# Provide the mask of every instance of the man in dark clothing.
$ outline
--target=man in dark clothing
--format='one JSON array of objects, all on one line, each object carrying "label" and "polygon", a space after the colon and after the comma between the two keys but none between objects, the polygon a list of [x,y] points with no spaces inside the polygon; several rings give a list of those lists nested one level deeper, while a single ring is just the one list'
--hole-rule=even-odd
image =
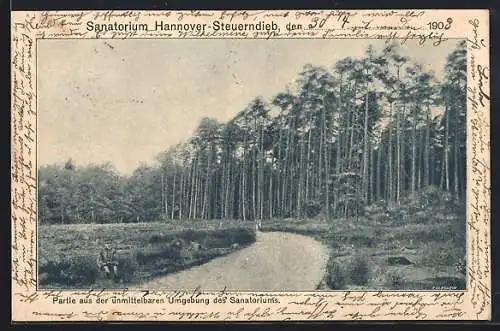
[{"label": "man in dark clothing", "polygon": [[107,243],[99,253],[97,261],[98,266],[99,270],[103,270],[106,275],[109,279],[111,277],[116,278],[118,274],[118,262],[116,258],[116,251]]}]

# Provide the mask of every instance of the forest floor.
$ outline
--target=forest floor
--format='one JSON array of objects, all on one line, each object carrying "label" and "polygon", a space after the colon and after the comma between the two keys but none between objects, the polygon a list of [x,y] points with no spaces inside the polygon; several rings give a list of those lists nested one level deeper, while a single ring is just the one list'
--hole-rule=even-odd
[{"label": "forest floor", "polygon": [[140,286],[140,288],[156,289],[161,288],[176,289],[195,288],[200,287],[204,289],[217,290],[226,288],[230,290],[294,291],[311,291],[315,290],[324,277],[329,254],[328,249],[324,245],[310,237],[288,233],[266,233],[258,232],[256,242],[250,246],[226,256],[217,258],[205,264],[187,270],[157,278]]}]

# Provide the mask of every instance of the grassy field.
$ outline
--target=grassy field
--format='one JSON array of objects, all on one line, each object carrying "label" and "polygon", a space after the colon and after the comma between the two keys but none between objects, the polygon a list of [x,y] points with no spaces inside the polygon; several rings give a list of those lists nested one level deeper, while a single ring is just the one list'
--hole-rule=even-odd
[{"label": "grassy field", "polygon": [[[48,289],[71,288],[104,288],[129,287],[152,278],[202,264],[216,257],[228,254],[249,245],[255,241],[255,233],[252,224],[240,222],[225,222],[221,227],[218,221],[208,222],[201,221],[183,223],[154,223],[46,225],[39,226],[39,287]],[[106,242],[116,248],[119,265],[119,281],[110,281],[98,270],[96,261],[98,253]],[[172,242],[181,240],[181,247],[173,246]]]},{"label": "grassy field", "polygon": [[369,216],[362,216],[357,219],[341,219],[327,220],[320,217],[305,220],[289,219],[263,221],[263,231],[283,231],[297,233],[314,237],[329,247],[330,256],[325,277],[318,289],[353,290],[425,290],[449,289],[460,290],[465,289],[465,276],[456,269],[456,263],[465,257],[465,214],[457,204],[427,197],[428,199],[415,198],[413,202],[405,200],[401,206],[386,209],[381,206],[373,205],[366,211]]},{"label": "grassy field", "polygon": [[[432,192],[418,197],[409,198],[397,206],[389,207],[382,203],[369,206],[358,219],[326,219],[320,216],[310,219],[281,219],[263,220],[262,231],[277,231],[297,233],[313,237],[322,242],[329,248],[330,254],[326,275],[317,289],[326,290],[408,290],[465,289],[465,276],[454,267],[465,255],[465,214],[459,203],[452,201],[438,192]],[[39,227],[39,284],[41,288],[92,288],[131,287],[135,284],[204,263],[216,257],[228,254],[251,244],[256,240],[252,222],[226,221],[222,224],[217,221],[183,221],[164,223],[46,225]],[[104,243],[110,243],[118,249],[120,281],[116,282],[109,281],[97,270],[96,257]],[[181,249],[175,249],[172,242],[181,239]]]}]

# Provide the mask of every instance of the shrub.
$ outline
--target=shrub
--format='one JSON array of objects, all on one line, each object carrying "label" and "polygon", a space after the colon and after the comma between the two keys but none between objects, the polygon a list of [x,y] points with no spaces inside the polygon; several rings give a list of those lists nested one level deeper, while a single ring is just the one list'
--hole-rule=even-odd
[{"label": "shrub", "polygon": [[348,243],[355,246],[359,247],[363,246],[368,247],[373,247],[376,245],[376,241],[373,236],[359,235],[353,235],[348,239]]},{"label": "shrub", "polygon": [[388,219],[394,224],[401,224],[416,223],[423,224],[439,222],[439,220],[443,220],[450,215],[465,215],[464,203],[453,199],[450,193],[446,192],[435,186],[430,186],[416,193],[405,196],[401,198],[401,203],[397,205],[388,205],[386,210],[383,202],[377,202],[364,208],[367,217],[381,220]]},{"label": "shrub", "polygon": [[217,231],[205,231],[203,246],[209,248],[227,248],[231,247],[233,243],[237,243],[243,246],[255,242],[256,238],[256,234],[252,229],[244,228],[234,228],[230,229],[226,229]]},{"label": "shrub", "polygon": [[330,258],[327,265],[327,277],[326,282],[329,288],[333,290],[339,290],[344,289],[346,281],[346,278],[344,270],[342,268],[339,263],[335,262],[333,258]]},{"label": "shrub", "polygon": [[39,271],[39,275],[45,274],[40,279],[40,285],[51,284],[49,283],[65,284],[69,284],[72,282],[69,278],[69,269],[71,265],[70,261],[64,260],[60,260],[56,261],[48,261],[41,266],[40,265]]},{"label": "shrub", "polygon": [[231,234],[232,232],[231,240],[232,238],[232,243],[237,243],[240,245],[246,245],[255,242],[256,238],[256,234],[254,230],[252,229],[243,228],[240,228],[236,229],[232,229],[228,230]]},{"label": "shrub", "polygon": [[368,261],[366,255],[356,255],[352,260],[348,266],[349,277],[352,283],[356,285],[365,285],[368,283],[370,270]]},{"label": "shrub", "polygon": [[315,200],[310,200],[305,203],[305,211],[308,218],[312,218],[317,216],[321,212],[322,206],[320,202]]},{"label": "shrub", "polygon": [[465,245],[461,245],[460,243],[456,243],[451,240],[448,240],[444,242],[431,242],[423,246],[422,254],[421,263],[425,265],[434,266],[454,266],[457,261],[465,255]]},{"label": "shrub", "polygon": [[69,279],[68,279],[71,284],[77,284],[88,285],[92,284],[97,280],[99,273],[98,267],[95,260],[92,256],[76,256],[71,259],[69,270],[68,268]]},{"label": "shrub", "polygon": [[134,278],[136,272],[139,267],[138,261],[137,261],[135,255],[131,255],[126,257],[122,257],[118,259],[118,277],[125,282],[131,282]]},{"label": "shrub", "polygon": [[204,240],[202,245],[205,247],[210,248],[220,248],[229,247],[231,244],[232,240],[226,236],[222,235],[218,235],[214,236],[207,236]]},{"label": "shrub", "polygon": [[184,262],[184,263],[188,263],[192,261],[194,257],[195,253],[191,246],[186,246],[180,250],[179,255],[180,260]]},{"label": "shrub", "polygon": [[393,271],[389,271],[386,275],[386,285],[391,289],[401,289],[404,287],[405,281],[404,283],[404,278],[401,273],[398,272],[394,270]]},{"label": "shrub", "polygon": [[177,240],[168,243],[164,243],[153,246],[149,246],[142,249],[138,249],[135,255],[137,262],[141,265],[147,264],[154,261],[158,259],[166,259],[175,261],[179,260],[181,250],[182,250],[183,241]]},{"label": "shrub", "polygon": [[195,230],[190,229],[183,231],[178,235],[180,236],[187,242],[198,241],[202,239],[206,236],[206,233],[210,231],[206,230]]},{"label": "shrub", "polygon": [[150,237],[149,242],[149,243],[154,244],[164,242],[169,240],[170,238],[162,234],[154,234]]},{"label": "shrub", "polygon": [[461,256],[455,264],[455,269],[461,274],[465,276],[467,272],[466,257],[465,255],[463,258]]}]

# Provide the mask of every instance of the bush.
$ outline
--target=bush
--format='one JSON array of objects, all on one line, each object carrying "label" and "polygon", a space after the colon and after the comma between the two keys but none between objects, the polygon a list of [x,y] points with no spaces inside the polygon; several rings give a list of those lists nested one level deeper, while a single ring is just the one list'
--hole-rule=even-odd
[{"label": "bush", "polygon": [[162,234],[153,234],[150,238],[148,242],[152,244],[154,244],[164,242],[172,239]]},{"label": "bush", "polygon": [[195,253],[192,247],[193,246],[187,246],[185,247],[184,247],[180,250],[179,255],[180,260],[184,262],[182,263],[188,263],[192,261],[195,255]]},{"label": "bush", "polygon": [[44,274],[40,279],[40,284],[43,285],[53,283],[65,285],[91,285],[96,281],[99,275],[99,271],[96,262],[92,256],[73,256],[75,257],[52,261],[47,261],[39,270],[40,275]]},{"label": "bush", "polygon": [[89,285],[94,283],[97,279],[99,274],[99,270],[95,260],[92,256],[77,256],[72,258],[68,272],[69,276],[68,279],[71,284],[76,284]]},{"label": "bush", "polygon": [[131,282],[134,278],[136,272],[139,267],[138,261],[137,261],[135,256],[131,255],[126,257],[122,257],[118,259],[118,277],[125,282]]},{"label": "bush", "polygon": [[398,272],[394,270],[389,272],[386,275],[386,284],[390,289],[395,290],[401,289],[404,287],[405,283],[404,278],[401,273]]},{"label": "bush", "polygon": [[427,244],[423,247],[422,254],[421,262],[423,265],[434,266],[454,266],[459,259],[465,255],[465,245],[461,245],[460,243],[456,243],[450,240],[443,242],[431,242]]},{"label": "bush", "polygon": [[329,288],[333,290],[340,290],[344,289],[346,281],[345,273],[341,266],[336,262],[335,262],[333,258],[330,258],[327,265],[327,277],[326,282]]},{"label": "bush", "polygon": [[47,261],[39,267],[39,275],[44,274],[44,277],[40,277],[40,285],[51,284],[49,283],[66,284],[70,284],[71,280],[69,278],[69,269],[71,265],[69,261],[65,260],[60,260],[56,261]]},{"label": "bush", "polygon": [[373,236],[359,235],[352,235],[348,240],[349,244],[359,247],[365,246],[366,247],[373,247],[376,245],[376,241]]},{"label": "bush", "polygon": [[307,217],[310,218],[316,217],[321,212],[322,206],[320,202],[315,200],[310,200],[306,202],[304,207],[306,214]]},{"label": "bush", "polygon": [[371,219],[389,220],[395,224],[400,224],[417,223],[422,224],[433,223],[439,220],[445,219],[449,215],[461,215],[465,215],[464,203],[454,199],[450,193],[446,192],[435,186],[430,186],[416,193],[405,196],[401,198],[401,203],[397,205],[386,205],[382,202],[377,202],[371,205],[365,207],[366,216]]},{"label": "bush", "polygon": [[365,285],[368,283],[370,271],[369,264],[366,256],[362,255],[356,255],[350,263],[348,267],[349,278],[353,284],[358,285]]},{"label": "bush", "polygon": [[226,236],[222,235],[218,235],[214,236],[207,236],[204,240],[202,246],[208,248],[219,248],[230,247],[232,240]]},{"label": "bush", "polygon": [[244,228],[235,228],[231,229],[227,229],[216,231],[205,231],[205,237],[202,246],[209,248],[230,248],[233,243],[237,243],[242,246],[255,242],[256,238],[256,234],[252,229]]},{"label": "bush", "polygon": [[153,246],[149,246],[142,249],[138,249],[135,255],[138,264],[142,265],[147,264],[154,261],[158,259],[166,259],[175,261],[179,260],[181,250],[182,250],[183,241],[177,240],[168,243],[164,243]]}]

